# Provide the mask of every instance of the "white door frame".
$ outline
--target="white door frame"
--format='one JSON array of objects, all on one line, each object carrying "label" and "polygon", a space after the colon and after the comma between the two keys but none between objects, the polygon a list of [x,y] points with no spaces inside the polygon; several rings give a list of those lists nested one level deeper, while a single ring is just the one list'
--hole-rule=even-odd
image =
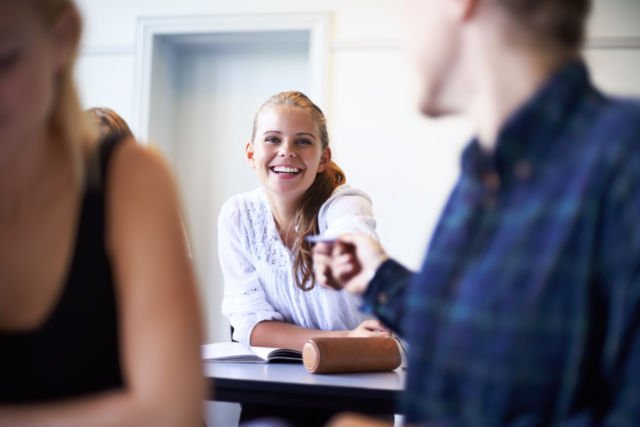
[{"label": "white door frame", "polygon": [[331,43],[331,14],[326,12],[313,13],[251,14],[168,17],[142,17],[138,19],[136,39],[136,56],[134,84],[132,128],[140,141],[148,141],[149,131],[150,105],[154,45],[160,37],[166,38],[172,36],[201,35],[221,33],[271,31],[291,31],[300,30],[309,32],[309,96],[322,106],[327,106],[329,87],[329,74]]}]

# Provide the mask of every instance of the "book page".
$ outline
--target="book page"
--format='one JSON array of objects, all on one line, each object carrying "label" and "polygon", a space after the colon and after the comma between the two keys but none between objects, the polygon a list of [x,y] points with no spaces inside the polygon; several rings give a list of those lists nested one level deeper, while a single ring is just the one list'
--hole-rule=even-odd
[{"label": "book page", "polygon": [[202,346],[202,356],[204,360],[208,360],[224,362],[266,363],[272,360],[281,361],[301,361],[302,357],[302,353],[298,351],[278,348],[253,346],[248,348],[240,343],[234,342],[221,342],[208,344]]},{"label": "book page", "polygon": [[269,357],[272,352],[278,350],[277,348],[267,347],[252,346],[250,349],[259,357],[263,359],[264,360],[269,360]]},{"label": "book page", "polygon": [[202,356],[204,360],[229,361],[240,361],[247,362],[251,361],[255,362],[266,361],[266,357],[260,357],[250,349],[239,343],[235,342],[221,342],[219,343],[215,343],[207,344],[202,346]]}]

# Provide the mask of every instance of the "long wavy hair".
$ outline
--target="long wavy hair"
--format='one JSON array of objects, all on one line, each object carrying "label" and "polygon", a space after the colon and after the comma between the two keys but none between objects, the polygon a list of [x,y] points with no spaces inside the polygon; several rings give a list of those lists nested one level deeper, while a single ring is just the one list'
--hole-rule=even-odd
[{"label": "long wavy hair", "polygon": [[[315,285],[313,278],[313,264],[310,243],[303,238],[308,234],[319,234],[318,214],[322,205],[332,194],[337,187],[346,182],[346,176],[340,167],[334,162],[330,160],[323,172],[318,173],[310,188],[305,192],[296,211],[293,226],[297,233],[291,250],[294,255],[293,270],[293,275],[296,286],[304,291],[310,291]],[[307,112],[318,127],[322,150],[329,148],[329,138],[325,116],[321,109],[304,94],[297,91],[286,91],[272,96],[260,107],[254,119],[252,141],[255,137],[258,116],[265,107],[272,105],[284,105],[301,109]]]}]

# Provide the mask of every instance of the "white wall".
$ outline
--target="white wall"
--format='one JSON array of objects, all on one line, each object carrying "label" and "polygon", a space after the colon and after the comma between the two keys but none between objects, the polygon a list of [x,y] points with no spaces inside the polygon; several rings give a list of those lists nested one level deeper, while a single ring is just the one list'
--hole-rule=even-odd
[{"label": "white wall", "polygon": [[[136,53],[136,22],[139,17],[291,12],[331,12],[333,20],[330,81],[327,105],[322,106],[328,114],[331,134],[337,160],[344,168],[351,182],[372,194],[381,238],[391,254],[414,268],[419,265],[428,238],[447,194],[457,174],[459,153],[470,132],[462,121],[453,119],[435,123],[419,117],[414,108],[417,86],[401,47],[404,34],[402,19],[402,2],[397,0],[240,0],[228,1],[196,0],[78,0],[86,19],[84,46],[78,66],[78,78],[86,106],[103,105],[117,109],[127,120],[133,117],[135,57]],[[640,79],[636,78],[640,65],[640,0],[597,0],[589,31],[592,47],[585,54],[592,67],[595,80],[603,87],[616,93],[640,95]]]}]

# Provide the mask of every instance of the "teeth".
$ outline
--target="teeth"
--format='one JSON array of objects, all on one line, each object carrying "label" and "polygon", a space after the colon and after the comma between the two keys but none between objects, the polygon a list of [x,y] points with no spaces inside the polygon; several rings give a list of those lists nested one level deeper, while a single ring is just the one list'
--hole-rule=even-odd
[{"label": "teeth", "polygon": [[274,172],[283,173],[296,173],[300,172],[300,169],[292,167],[280,166],[273,167],[273,169]]}]

